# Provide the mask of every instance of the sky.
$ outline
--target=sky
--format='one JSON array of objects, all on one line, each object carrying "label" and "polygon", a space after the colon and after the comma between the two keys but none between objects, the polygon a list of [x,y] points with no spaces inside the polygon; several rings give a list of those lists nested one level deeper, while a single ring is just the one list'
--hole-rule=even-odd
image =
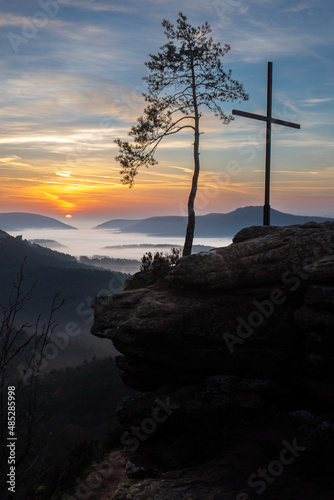
[{"label": "sky", "polygon": [[[273,125],[272,138],[271,203],[272,208],[291,213],[334,217],[333,195],[334,177],[333,142],[334,122],[334,3],[330,0],[95,0],[0,0],[0,154],[0,212],[31,212],[63,219],[70,215],[74,219],[93,218],[108,219],[149,217],[155,215],[184,215],[193,171],[192,146],[193,139],[189,133],[181,133],[163,141],[156,154],[157,165],[140,171],[133,189],[121,184],[120,167],[114,157],[119,153],[114,139],[129,140],[128,133],[146,106],[141,93],[146,91],[142,77],[149,73],[144,63],[167,41],[160,23],[165,18],[175,24],[180,10],[195,27],[209,21],[214,41],[232,46],[223,59],[224,70],[232,69],[232,77],[242,83],[250,99],[246,102],[226,102],[222,107],[227,114],[236,109],[266,115],[266,85],[268,60],[273,62],[273,117],[301,124],[300,130]],[[237,116],[230,124],[224,125],[218,118],[203,110],[200,146],[201,171],[195,208],[197,214],[218,212],[225,213],[243,206],[264,204],[265,123]]]}]

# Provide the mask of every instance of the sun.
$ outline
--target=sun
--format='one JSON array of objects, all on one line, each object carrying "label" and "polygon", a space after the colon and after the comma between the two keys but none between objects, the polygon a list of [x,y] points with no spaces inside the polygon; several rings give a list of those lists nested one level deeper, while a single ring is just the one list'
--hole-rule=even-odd
[{"label": "sun", "polygon": [[72,218],[72,215],[68,214],[64,217],[68,218]]}]

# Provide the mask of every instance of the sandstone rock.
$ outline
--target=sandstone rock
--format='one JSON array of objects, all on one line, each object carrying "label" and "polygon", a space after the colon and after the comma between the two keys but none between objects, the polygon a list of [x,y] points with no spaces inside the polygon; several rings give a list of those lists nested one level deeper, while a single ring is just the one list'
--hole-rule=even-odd
[{"label": "sandstone rock", "polygon": [[[315,282],[319,282],[324,284],[328,283],[334,285],[334,255],[330,255],[322,259],[317,260],[314,262],[307,265],[303,268],[305,272],[309,274],[310,281]],[[329,254],[331,250],[330,243],[328,246],[324,247]],[[328,237],[327,240],[328,243]]]},{"label": "sandstone rock", "polygon": [[207,289],[226,290],[256,286],[262,286],[281,283],[285,273],[298,272],[301,268],[333,253],[334,249],[334,221],[322,224],[311,223],[287,227],[249,228],[242,230],[234,239],[234,243],[227,247],[215,249],[205,253],[200,253],[181,259],[175,268],[166,278],[174,284],[182,284],[183,286],[200,287]]},{"label": "sandstone rock", "polygon": [[[266,467],[280,456],[283,442],[297,440],[306,452],[266,485],[265,499],[330,499],[334,488],[330,478],[333,474],[334,422],[334,222],[283,227],[251,227],[238,232],[230,246],[185,257],[164,277],[144,288],[139,274],[132,282],[134,289],[106,298],[98,298],[94,301],[95,317],[92,333],[111,340],[122,355],[116,360],[126,384],[145,393],[122,402],[118,410],[118,417],[129,445],[130,461],[144,478],[121,482],[114,500],[206,499],[225,500],[250,499],[257,495],[247,479],[261,467]],[[306,424],[298,417],[313,414],[315,422],[330,422],[325,429]],[[157,401],[170,402],[172,409],[165,420],[156,408]],[[154,469],[162,471],[159,478],[144,475]]]},{"label": "sandstone rock", "polygon": [[[166,283],[165,290],[141,289],[112,296],[104,306],[96,306],[96,318],[92,331],[95,335],[110,338],[116,349],[127,356],[127,366],[141,365],[141,374],[146,370],[153,375],[157,367],[160,374],[167,372],[166,382],[175,376],[182,378],[192,372],[193,378],[198,373],[214,374],[237,370],[241,367],[251,369],[259,373],[269,373],[282,370],[295,354],[295,344],[299,342],[301,337],[299,331],[292,327],[296,300],[300,306],[298,293],[291,296],[291,292],[283,287],[274,289],[267,287],[218,295],[214,292],[206,292],[205,297],[197,291],[189,291],[185,294],[175,290]],[[150,375],[152,385],[161,381]]]}]

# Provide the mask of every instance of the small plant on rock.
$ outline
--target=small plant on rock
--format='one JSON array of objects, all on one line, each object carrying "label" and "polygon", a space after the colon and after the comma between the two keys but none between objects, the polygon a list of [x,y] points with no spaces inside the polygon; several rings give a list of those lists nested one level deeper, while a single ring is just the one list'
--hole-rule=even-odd
[{"label": "small plant on rock", "polygon": [[140,270],[143,272],[147,272],[151,271],[154,274],[160,274],[168,271],[170,268],[175,266],[177,262],[181,255],[181,248],[172,248],[170,254],[159,252],[157,252],[153,255],[150,251],[144,254],[141,260],[142,264]]}]

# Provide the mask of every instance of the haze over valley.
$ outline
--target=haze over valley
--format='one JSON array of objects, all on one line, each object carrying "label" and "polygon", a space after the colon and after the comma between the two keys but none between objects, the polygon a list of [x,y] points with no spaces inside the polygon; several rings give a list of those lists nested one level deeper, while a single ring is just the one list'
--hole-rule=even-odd
[{"label": "haze over valley", "polygon": [[[90,221],[73,220],[70,226],[54,219],[32,214],[0,214],[0,228],[11,227],[10,235],[18,236],[46,247],[67,253],[78,258],[82,256],[89,257],[107,257],[111,259],[127,259],[139,261],[145,252],[168,252],[172,246],[182,247],[184,243],[184,238],[186,223],[186,218],[181,216],[159,216],[142,219],[112,219],[95,224]],[[196,220],[194,245],[193,252],[205,250],[230,244],[234,235],[242,228],[253,225],[262,225],[262,206],[244,207],[225,214],[211,214],[198,216]],[[321,222],[331,219],[326,218],[307,216],[297,216],[272,210],[272,225],[279,225],[300,224],[311,221]],[[134,271],[133,262],[129,263],[131,271],[117,262],[117,269],[126,273]]]}]

